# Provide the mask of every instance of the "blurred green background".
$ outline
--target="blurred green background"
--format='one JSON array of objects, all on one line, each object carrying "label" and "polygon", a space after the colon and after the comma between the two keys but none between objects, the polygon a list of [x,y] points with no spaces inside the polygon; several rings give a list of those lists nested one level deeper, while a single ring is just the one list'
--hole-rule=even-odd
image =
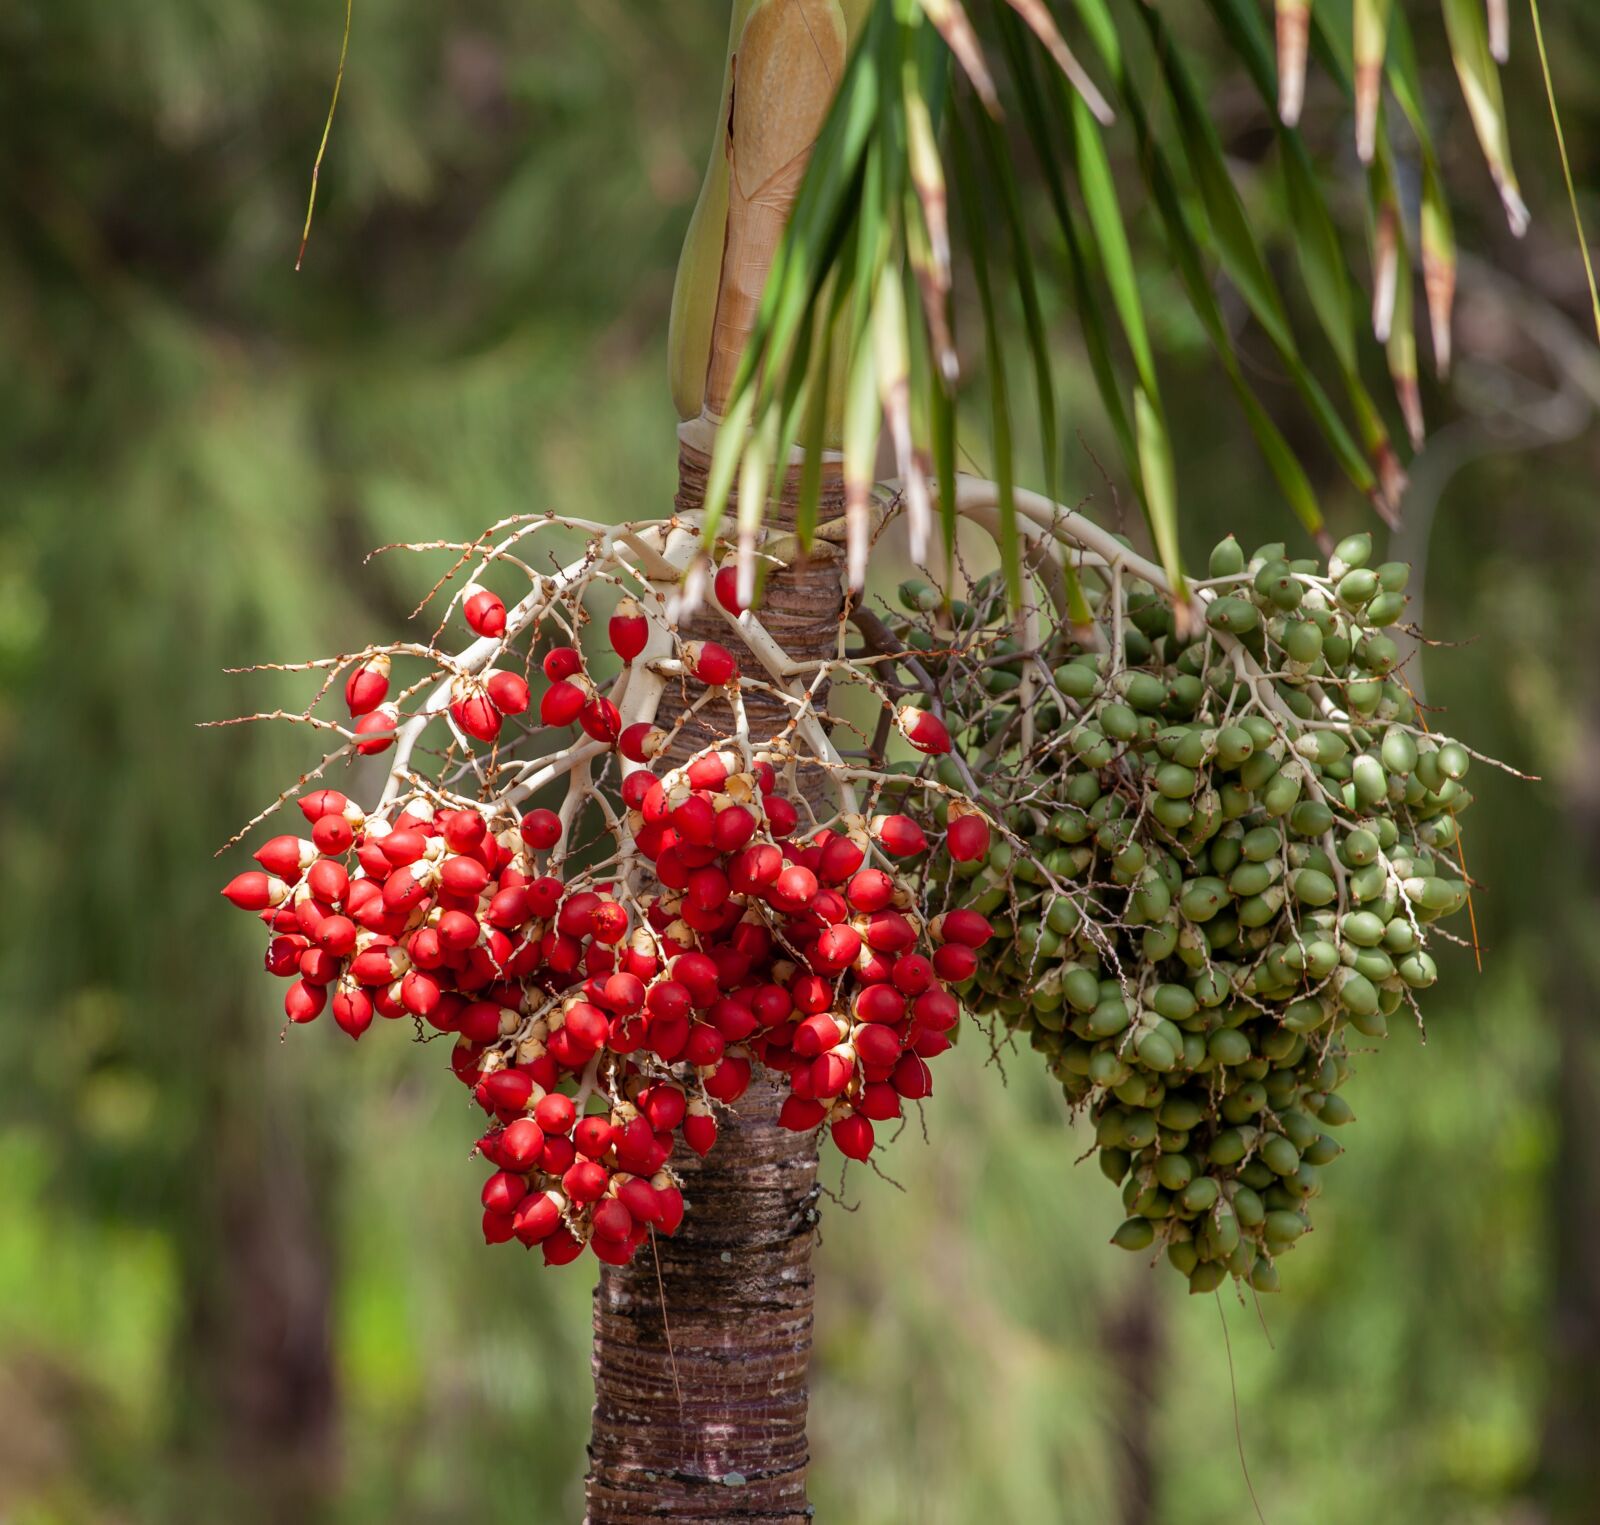
[{"label": "blurred green background", "polygon": [[[712,128],[727,0],[360,5],[305,271],[291,270],[343,21],[338,0],[55,0],[0,9],[0,1355],[0,1521],[546,1522],[580,1517],[592,1262],[559,1274],[479,1241],[473,1122],[435,1052],[414,1052],[391,1030],[355,1050],[325,1021],[280,1043],[279,987],[255,973],[260,949],[217,897],[216,847],[300,770],[311,744],[293,731],[197,731],[197,722],[293,699],[296,682],[222,669],[349,648],[398,628],[427,579],[417,564],[361,558],[381,541],[472,533],[498,516],[551,504],[598,517],[667,508],[676,465],[663,348],[673,266]],[[1239,1451],[1271,1525],[1600,1519],[1600,574],[1594,494],[1600,381],[1531,38],[1519,10],[1507,93],[1536,228],[1521,245],[1506,237],[1431,19],[1419,22],[1424,68],[1473,267],[1464,271],[1457,380],[1424,398],[1439,441],[1420,463],[1397,553],[1419,562],[1430,635],[1421,675],[1451,728],[1544,781],[1481,773],[1467,836],[1485,964],[1452,955],[1420,1036],[1397,1031],[1349,1089],[1361,1119],[1277,1299],[1185,1299],[1178,1278],[1106,1246],[1120,1210],[1030,1054],[994,1069],[972,1043],[943,1065],[924,1141],[911,1129],[886,1159],[903,1190],[856,1171],[823,1221],[812,1420],[818,1517],[853,1522],[1064,1521],[1220,1525],[1253,1517]],[[1155,255],[1144,274],[1163,326],[1191,558],[1227,527],[1261,539],[1292,532]],[[1581,197],[1600,226],[1600,24],[1585,6],[1546,17]],[[1112,455],[1057,292],[1070,495],[1119,516],[1094,460]],[[1265,142],[1251,92],[1214,73],[1212,107],[1247,177]],[[1314,72],[1307,121],[1334,172],[1350,177],[1349,120]],[[1367,522],[1307,443],[1342,532]],[[903,569],[880,556],[883,593]]]}]

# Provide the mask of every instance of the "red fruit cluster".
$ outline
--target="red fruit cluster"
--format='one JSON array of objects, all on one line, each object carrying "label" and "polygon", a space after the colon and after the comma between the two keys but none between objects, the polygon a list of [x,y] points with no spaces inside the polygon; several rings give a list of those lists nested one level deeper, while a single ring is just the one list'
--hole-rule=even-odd
[{"label": "red fruit cluster", "polygon": [[[990,925],[970,910],[922,921],[912,880],[898,865],[928,850],[924,830],[906,814],[844,818],[839,827],[797,835],[801,815],[766,756],[710,748],[679,768],[659,763],[669,736],[647,721],[624,728],[617,707],[588,678],[580,650],[563,644],[545,654],[538,716],[545,726],[574,726],[621,754],[617,880],[564,882],[545,856],[563,840],[563,819],[537,807],[517,820],[488,808],[437,809],[418,799],[391,818],[369,818],[340,792],[323,788],[300,801],[311,835],[273,837],[222,893],[269,927],[266,969],[289,982],[284,1007],[292,1023],[311,1023],[325,1010],[355,1040],[377,1019],[409,1019],[455,1037],[450,1067],[492,1120],[478,1147],[494,1169],[482,1192],[484,1238],[540,1246],[547,1263],[567,1263],[588,1248],[603,1262],[625,1263],[653,1230],[676,1232],[685,1204],[669,1163],[678,1139],[703,1157],[716,1144],[718,1111],[741,1098],[757,1065],[788,1079],[780,1122],[800,1132],[827,1126],[843,1154],[865,1160],[875,1145],[874,1127],[932,1091],[928,1062],[949,1047],[961,1012],[951,988],[972,976]],[[455,680],[448,709],[457,731],[488,744],[535,700],[521,675],[492,669]],[[391,746],[399,713],[389,700],[390,658],[380,653],[353,668],[344,686],[360,753]],[[651,631],[642,606],[625,598],[608,621],[608,639],[625,664],[647,652]],[[739,682],[737,658],[714,641],[683,646],[683,670],[708,687]],[[946,848],[956,860],[982,857],[990,842],[982,812],[952,805]],[[499,640],[508,628],[504,602],[474,585],[462,605],[477,634]],[[895,717],[910,742],[927,753],[949,749],[948,733],[935,715],[906,706]],[[724,568],[715,592],[736,609],[736,578]]]}]

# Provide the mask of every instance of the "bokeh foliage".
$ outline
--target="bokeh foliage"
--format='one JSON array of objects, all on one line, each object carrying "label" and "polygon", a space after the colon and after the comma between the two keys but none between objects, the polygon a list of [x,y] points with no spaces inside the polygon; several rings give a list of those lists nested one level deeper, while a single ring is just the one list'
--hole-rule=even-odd
[{"label": "bokeh foliage", "polygon": [[[0,1513],[28,1522],[279,1518],[274,1477],[312,1457],[295,1497],[307,1517],[348,1522],[575,1518],[588,1414],[586,1283],[477,1246],[471,1121],[428,1052],[388,1030],[354,1050],[330,1027],[277,1039],[282,1020],[235,919],[222,915],[212,854],[310,755],[291,732],[196,731],[196,722],[275,703],[293,684],[222,668],[350,647],[400,623],[424,581],[419,568],[362,554],[397,537],[462,532],[545,502],[620,518],[668,505],[674,461],[662,349],[673,261],[708,139],[726,21],[721,4],[588,0],[581,6],[356,7],[350,62],[304,273],[290,272],[343,16],[336,3],[170,0],[123,8],[60,0],[0,17],[0,865]],[[1593,1066],[1595,844],[1579,812],[1596,787],[1594,431],[1540,453],[1477,422],[1553,376],[1484,295],[1456,393],[1423,392],[1469,466],[1423,493],[1429,633],[1466,644],[1426,653],[1428,693],[1459,730],[1547,782],[1484,778],[1469,837],[1487,973],[1457,956],[1430,1005],[1427,1045],[1398,1030],[1350,1088],[1360,1118],[1318,1221],[1265,1317],[1225,1299],[1247,1460],[1269,1519],[1278,1522],[1584,1520],[1585,1483],[1545,1440],[1594,1405],[1568,1355],[1595,1334],[1569,1284],[1600,1199],[1596,1139],[1573,1109]],[[928,1147],[908,1136],[888,1159],[905,1193],[858,1170],[825,1218],[813,1425],[819,1517],[856,1522],[1152,1519],[1192,1525],[1247,1518],[1218,1312],[1105,1246],[1117,1213],[1033,1059],[967,1042],[927,1114]],[[1225,406],[1172,270],[1153,260],[1137,274],[1159,349],[1193,559],[1226,527],[1263,540],[1287,527],[1242,421]],[[1461,234],[1543,305],[1582,310],[1530,46],[1517,31],[1507,91],[1535,228],[1526,251],[1510,246],[1442,54],[1419,59],[1446,172],[1462,184]],[[251,1367],[262,1347],[194,1337],[265,1302],[331,1333],[330,1391],[271,1426],[207,1353]],[[1057,352],[1066,496],[1136,520],[1082,355],[1069,335],[1059,268],[1039,292]],[[1600,165],[1600,83],[1581,65],[1600,38],[1582,10],[1547,19],[1580,188]],[[1224,143],[1248,167],[1269,132],[1255,93],[1202,46],[1195,63]],[[1245,342],[1240,355],[1295,447],[1305,447],[1270,352]],[[1265,189],[1250,208],[1280,262],[1291,218]],[[1338,531],[1363,511],[1306,449]],[[874,559],[880,593],[904,570],[898,553]],[[1048,190],[1023,171],[1022,192],[1048,216]]]}]

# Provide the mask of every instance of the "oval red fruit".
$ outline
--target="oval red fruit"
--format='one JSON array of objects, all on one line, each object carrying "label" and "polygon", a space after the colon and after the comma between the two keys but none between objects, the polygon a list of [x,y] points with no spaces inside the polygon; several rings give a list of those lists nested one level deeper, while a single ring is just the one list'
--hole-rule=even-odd
[{"label": "oval red fruit", "polygon": [[631,597],[624,597],[617,605],[609,621],[608,634],[613,649],[625,664],[630,663],[643,652],[648,639],[648,623],[642,606]]},{"label": "oval red fruit", "polygon": [[576,685],[563,679],[552,683],[541,698],[540,711],[541,721],[545,726],[557,727],[569,725],[578,718],[588,701],[585,691]]},{"label": "oval red fruit", "polygon": [[906,703],[898,709],[895,717],[897,727],[915,749],[928,755],[942,755],[951,752],[951,740],[944,722],[931,712]]},{"label": "oval red fruit", "polygon": [[528,710],[531,700],[531,691],[526,679],[519,674],[501,670],[492,670],[485,676],[485,688],[489,699],[497,711],[508,716],[520,715]]},{"label": "oval red fruit", "polygon": [[683,647],[684,662],[690,674],[703,683],[712,687],[728,684],[737,678],[739,671],[737,661],[728,649],[715,642],[691,641]]},{"label": "oval red fruit", "polygon": [[363,755],[375,755],[386,750],[393,744],[394,734],[398,721],[397,711],[391,705],[382,705],[377,709],[356,719],[354,729],[359,739],[356,744],[356,750]]},{"label": "oval red fruit", "polygon": [[506,630],[506,608],[499,596],[488,590],[469,586],[463,602],[463,613],[467,623],[477,635],[494,638],[501,636]]},{"label": "oval red fruit", "polygon": [[374,710],[386,699],[388,693],[391,663],[387,654],[379,653],[353,669],[346,681],[345,698],[350,715],[357,718]]}]

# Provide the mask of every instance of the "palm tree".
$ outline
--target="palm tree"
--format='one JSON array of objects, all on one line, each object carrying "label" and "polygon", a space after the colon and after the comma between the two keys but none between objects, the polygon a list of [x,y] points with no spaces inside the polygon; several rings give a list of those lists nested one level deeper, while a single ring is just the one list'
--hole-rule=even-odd
[{"label": "palm tree", "polygon": [[[735,0],[711,159],[679,268],[670,345],[679,427],[679,487],[673,519],[609,529],[563,519],[591,536],[586,557],[534,589],[466,651],[433,658],[433,695],[403,721],[381,809],[416,787],[455,806],[463,778],[494,788],[497,809],[570,776],[558,823],[570,840],[590,798],[595,745],[584,742],[525,763],[507,790],[451,748],[439,777],[418,783],[417,742],[427,724],[459,709],[488,664],[560,597],[579,598],[596,577],[635,577],[655,598],[619,719],[664,727],[680,767],[726,738],[796,733],[821,766],[801,791],[820,816],[830,787],[877,775],[844,765],[825,731],[821,678],[841,661],[846,623],[880,653],[886,632],[857,601],[872,544],[889,519],[904,515],[914,561],[951,570],[960,517],[991,530],[1012,596],[1062,539],[1166,592],[1180,622],[1190,609],[1179,532],[1178,469],[1137,265],[1151,234],[1301,530],[1326,544],[1323,510],[1297,451],[1249,378],[1234,312],[1244,313],[1291,383],[1302,418],[1358,493],[1392,524],[1400,514],[1407,451],[1422,439],[1415,315],[1424,310],[1436,369],[1449,367],[1455,243],[1404,11],[1381,1],[1277,0],[1275,34],[1250,0],[1212,0],[1180,30],[1163,8],[1136,0],[1075,0],[1065,32],[1044,1]],[[679,1232],[604,1268],[594,1301],[595,1406],[587,1493],[590,1520],[803,1520],[818,1134],[780,1125],[780,1087],[759,1075],[724,1122],[714,1154],[673,1156],[677,1182],[694,1208]],[[1154,561],[1060,505],[1059,380],[1042,298],[1044,261],[1060,270],[1126,481],[1145,514]],[[1444,0],[1445,30],[1479,141],[1514,233],[1527,221],[1507,145],[1494,60],[1505,52],[1503,5]],[[1343,251],[1341,190],[1327,184],[1297,127],[1311,58],[1325,83],[1351,102],[1371,265],[1371,323],[1357,318],[1358,277]],[[1188,26],[1205,22],[1262,104],[1273,148],[1270,176],[1245,176],[1230,162],[1200,86]],[[963,477],[956,272],[976,304],[992,482]],[[663,680],[694,667],[673,645],[726,636],[730,618],[767,682],[692,701]],[[1286,296],[1250,207],[1270,189],[1293,229],[1298,295]],[[499,541],[452,547],[487,568],[508,561],[528,527],[507,523]],[[1093,624],[1069,557],[1058,563],[1062,623]],[[1386,361],[1394,396],[1375,397],[1362,366],[1368,326]],[[1016,437],[1036,432],[1042,493],[1021,487]],[[399,645],[320,665],[334,668],[420,654]],[[506,1034],[517,1062],[549,1035],[524,1026]],[[1012,369],[1019,344],[1033,401],[1025,426]],[[722,541],[732,588],[706,596]],[[876,481],[880,435],[893,451],[893,480]],[[580,1114],[601,1073],[589,1062],[577,1096]],[[336,725],[343,741],[311,778],[360,743]],[[1326,385],[1309,355],[1326,351],[1334,376]],[[760,593],[759,622],[735,615]]]}]

